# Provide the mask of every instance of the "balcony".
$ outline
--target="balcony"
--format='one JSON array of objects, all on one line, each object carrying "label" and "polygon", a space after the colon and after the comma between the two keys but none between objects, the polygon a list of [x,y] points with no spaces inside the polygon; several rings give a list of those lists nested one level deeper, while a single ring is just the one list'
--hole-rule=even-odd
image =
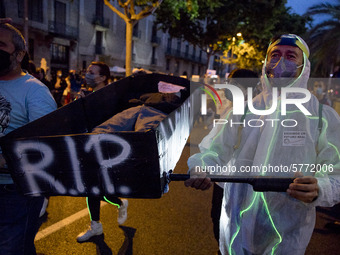
[{"label": "balcony", "polygon": [[59,23],[55,21],[49,21],[48,24],[48,31],[53,34],[59,36],[71,39],[73,39],[77,40],[78,38],[78,30],[76,27],[72,27],[67,25],[63,23]]},{"label": "balcony", "polygon": [[167,48],[165,55],[168,56],[182,59],[197,63],[202,64],[206,64],[207,58],[200,55],[201,56],[197,56],[193,54],[188,54],[190,53],[186,51],[184,52],[179,51],[181,50],[171,48]]},{"label": "balcony", "polygon": [[100,26],[104,28],[109,28],[110,26],[110,20],[107,18],[102,17],[104,16],[94,15],[93,17],[92,24],[95,25]]},{"label": "balcony", "polygon": [[170,56],[178,58],[185,58],[184,56],[185,54],[180,51],[181,50],[171,48],[167,48],[166,53],[164,53],[168,56]]},{"label": "balcony", "polygon": [[99,45],[96,45],[95,48],[95,54],[99,55],[103,55],[105,51],[105,48]]}]

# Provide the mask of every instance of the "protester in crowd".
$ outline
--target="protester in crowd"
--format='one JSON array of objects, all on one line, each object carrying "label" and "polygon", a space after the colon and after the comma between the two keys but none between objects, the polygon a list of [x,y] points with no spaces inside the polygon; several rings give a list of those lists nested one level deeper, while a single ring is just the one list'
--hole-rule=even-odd
[{"label": "protester in crowd", "polygon": [[320,103],[325,104],[331,106],[331,102],[328,96],[326,88],[326,85],[323,80],[322,82],[321,80],[319,81],[314,81],[312,93],[314,94],[319,101]]},{"label": "protester in crowd", "polygon": [[71,98],[71,84],[70,77],[71,79],[71,74],[70,74],[65,77],[65,81],[67,85],[63,92],[61,101],[63,106],[68,104],[72,101]]},{"label": "protester in crowd", "polygon": [[[77,236],[77,242],[83,242],[87,241],[94,236],[103,234],[102,224],[100,221],[100,204],[101,200],[105,201],[118,207],[118,224],[123,224],[127,218],[127,214],[128,200],[124,199],[120,199],[115,196],[105,196],[101,197],[88,197],[86,198],[90,216],[91,223],[87,231],[83,232]],[[94,92],[106,86],[110,76],[110,72],[109,68],[105,63],[101,62],[92,62],[88,68],[85,77],[86,83],[92,90]],[[83,97],[87,95],[92,92],[87,92],[81,91],[79,97]]]},{"label": "protester in crowd", "polygon": [[62,100],[64,91],[68,86],[67,82],[63,74],[62,70],[58,70],[56,74],[57,75],[53,77],[52,82],[51,82],[54,87],[52,91],[52,94],[56,102],[57,102],[58,108],[62,106],[64,104]]},{"label": "protester in crowd", "polygon": [[[0,22],[0,89],[1,137],[18,128],[53,111],[57,108],[54,100],[47,87],[38,80],[26,72],[21,68],[21,63],[26,53],[26,43],[21,33],[10,24]],[[19,189],[12,179],[7,168],[6,161],[0,153],[0,253],[5,255],[9,254],[32,255],[36,254],[34,243],[34,239],[39,227],[39,214],[42,208],[44,197],[31,197],[22,195],[19,191]]]},{"label": "protester in crowd", "polygon": [[110,76],[110,72],[109,68],[105,68],[108,67],[104,62],[92,62],[90,66],[89,66],[87,70],[84,78],[85,80],[86,90],[82,89],[79,91],[78,98],[83,97],[106,86],[108,83]]},{"label": "protester in crowd", "polygon": [[42,68],[37,68],[37,78],[43,83],[51,90],[52,89],[51,84],[51,82],[47,80],[46,75],[46,73],[44,69]]},{"label": "protester in crowd", "polygon": [[29,65],[27,70],[26,71],[33,76],[38,79],[39,79],[38,76],[37,70],[36,66],[32,60],[29,60]]},{"label": "protester in crowd", "polygon": [[79,74],[74,71],[76,70],[71,70],[70,73],[70,81],[71,87],[70,85],[71,93],[71,101],[72,101],[76,98],[78,93],[79,93],[84,82],[80,75]]},{"label": "protester in crowd", "polygon": [[[252,100],[252,110],[246,109],[244,114],[233,114],[243,109],[235,108],[235,99],[233,109],[227,117],[228,124],[216,126],[200,146],[201,152],[190,157],[188,161],[189,170],[192,176],[184,185],[203,190],[210,188],[212,184],[209,178],[200,170],[204,166],[234,166],[237,172],[227,171],[221,175],[251,177],[251,176],[286,177],[295,178],[285,192],[254,192],[251,185],[240,183],[225,183],[220,222],[220,250],[222,254],[304,254],[314,229],[316,214],[316,206],[332,206],[340,202],[340,134],[339,130],[340,118],[330,106],[320,104],[316,97],[308,93],[307,84],[310,73],[309,50],[307,45],[299,36],[287,34],[274,37],[269,46],[263,67],[261,80],[263,91]],[[280,107],[274,108],[276,100],[283,104],[281,97],[287,97],[290,101],[286,105],[285,116]],[[270,166],[283,169],[278,171],[267,171]],[[257,171],[252,172],[241,172],[248,167]],[[287,127],[287,119],[297,121]],[[256,114],[255,109],[262,111]],[[230,125],[231,122],[240,124]],[[285,90],[291,91],[285,94]]]}]

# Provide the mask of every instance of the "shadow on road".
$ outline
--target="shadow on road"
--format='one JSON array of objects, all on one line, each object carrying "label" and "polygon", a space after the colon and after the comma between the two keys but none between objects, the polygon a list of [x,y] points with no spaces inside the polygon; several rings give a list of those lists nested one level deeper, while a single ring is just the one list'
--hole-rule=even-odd
[{"label": "shadow on road", "polygon": [[[136,230],[136,229],[130,227],[120,226],[119,227],[123,230],[125,237],[125,238],[123,243],[117,254],[118,255],[132,255],[133,253],[133,240]],[[104,238],[104,234],[99,235],[91,237],[87,242],[94,243],[96,246],[96,254],[99,255],[111,255],[113,254],[111,248],[105,243]]]},{"label": "shadow on road", "polygon": [[112,251],[109,246],[105,243],[104,238],[104,234],[101,235],[95,236],[94,236],[90,238],[87,242],[90,242],[95,244],[96,246],[96,254],[99,255],[112,255]]},{"label": "shadow on road", "polygon": [[124,232],[125,238],[124,242],[117,255],[132,255],[133,253],[133,240],[136,230],[136,229],[130,227],[120,226],[119,226]]}]

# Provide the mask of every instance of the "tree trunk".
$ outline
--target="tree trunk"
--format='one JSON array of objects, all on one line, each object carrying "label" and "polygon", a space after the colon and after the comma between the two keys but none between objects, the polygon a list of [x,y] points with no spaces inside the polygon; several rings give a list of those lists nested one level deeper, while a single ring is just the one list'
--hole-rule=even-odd
[{"label": "tree trunk", "polygon": [[126,22],[126,58],[125,62],[126,76],[130,76],[132,73],[131,67],[132,55],[132,39],[133,25],[133,21],[130,20]]},{"label": "tree trunk", "polygon": [[211,50],[208,54],[207,52],[207,65],[206,63],[207,69],[213,69],[211,68],[213,67],[210,68],[210,61],[212,54]]}]

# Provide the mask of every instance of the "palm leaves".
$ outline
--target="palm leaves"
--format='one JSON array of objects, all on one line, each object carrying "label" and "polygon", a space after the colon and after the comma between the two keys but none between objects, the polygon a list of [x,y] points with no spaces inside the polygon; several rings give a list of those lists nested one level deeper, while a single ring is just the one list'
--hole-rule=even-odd
[{"label": "palm leaves", "polygon": [[335,4],[325,3],[320,4],[310,7],[305,15],[315,16],[316,15],[327,15],[328,19],[316,25],[309,31],[308,42],[310,47],[312,59],[313,66],[313,74],[325,76],[329,74],[333,70],[329,70],[339,63],[340,49],[340,0],[337,1],[339,2]]}]

